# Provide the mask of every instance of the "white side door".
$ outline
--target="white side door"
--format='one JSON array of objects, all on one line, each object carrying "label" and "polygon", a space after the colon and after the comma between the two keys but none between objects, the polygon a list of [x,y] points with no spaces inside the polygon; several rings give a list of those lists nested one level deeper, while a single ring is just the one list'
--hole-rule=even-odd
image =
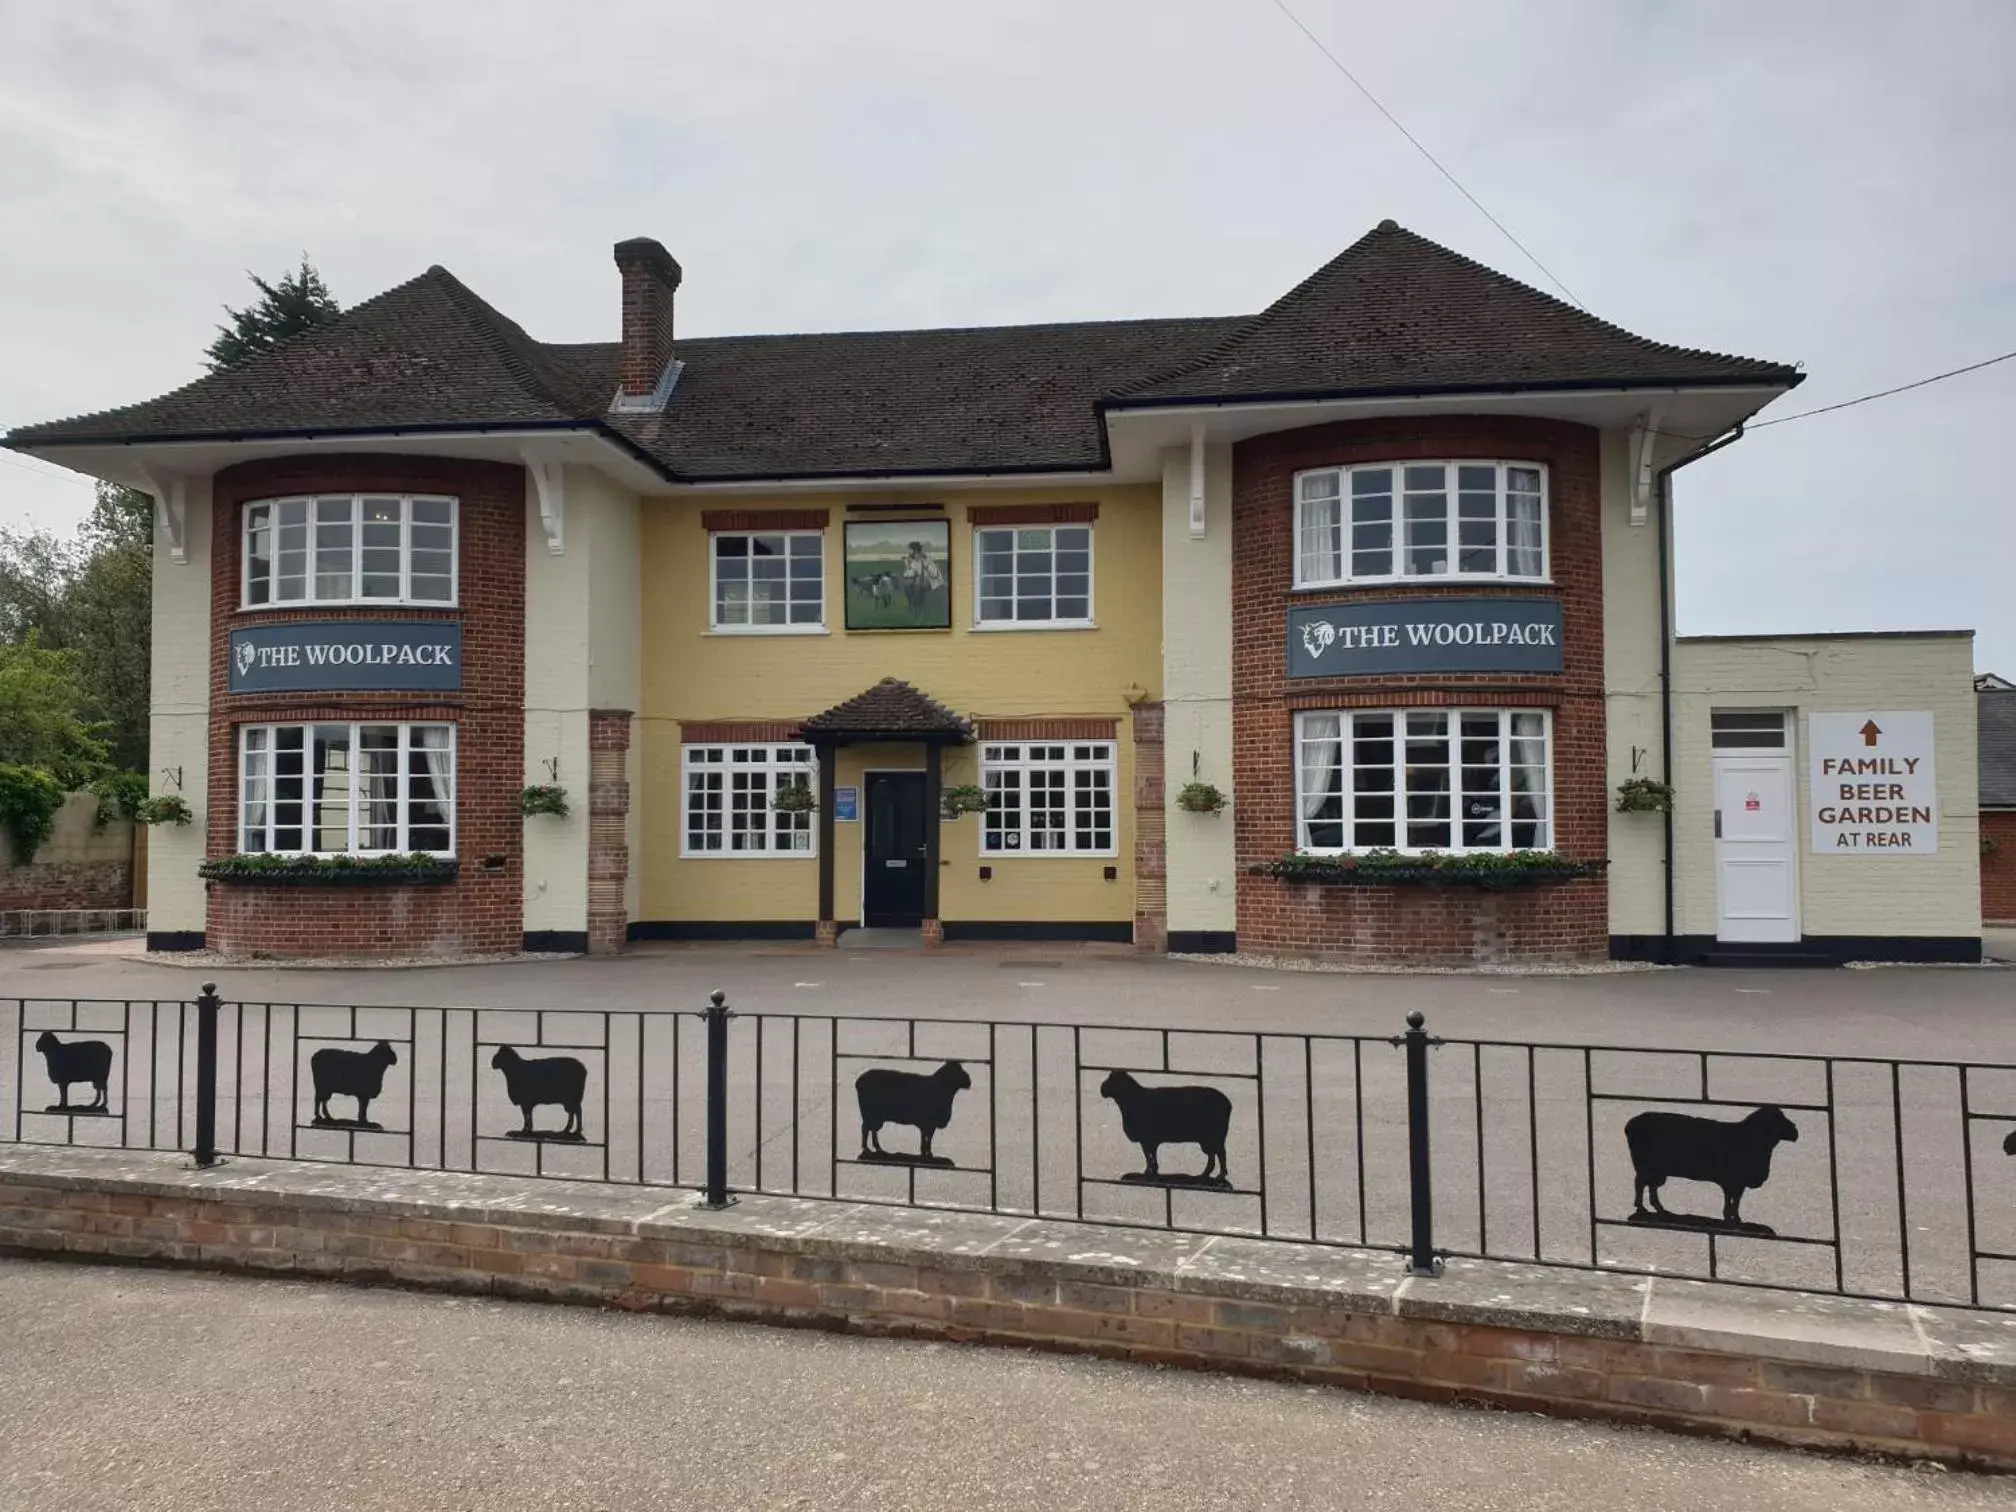
[{"label": "white side door", "polygon": [[1748,752],[1740,755],[1718,753],[1714,759],[1714,785],[1717,820],[1716,866],[1718,907],[1717,939],[1726,942],[1796,942],[1799,938],[1796,904],[1797,827],[1794,814],[1795,789],[1791,756]]}]

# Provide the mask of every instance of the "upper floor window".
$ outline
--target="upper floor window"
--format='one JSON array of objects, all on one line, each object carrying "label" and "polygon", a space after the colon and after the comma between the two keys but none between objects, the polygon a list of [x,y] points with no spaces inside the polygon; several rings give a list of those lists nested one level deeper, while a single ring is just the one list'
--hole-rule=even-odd
[{"label": "upper floor window", "polygon": [[823,534],[815,530],[766,533],[718,532],[710,536],[713,571],[712,628],[723,631],[780,632],[816,630],[824,627]]},{"label": "upper floor window", "polygon": [[285,604],[456,604],[458,591],[457,500],[432,496],[336,495],[266,500],[251,504],[244,511],[243,546],[244,603],[246,607]]},{"label": "upper floor window", "polygon": [[1545,580],[1548,572],[1546,470],[1537,464],[1498,462],[1412,462],[1327,469],[1296,475],[1296,587],[1432,578]]},{"label": "upper floor window", "polygon": [[977,622],[982,625],[1089,625],[1092,621],[1092,527],[1085,525],[987,527],[976,530]]}]

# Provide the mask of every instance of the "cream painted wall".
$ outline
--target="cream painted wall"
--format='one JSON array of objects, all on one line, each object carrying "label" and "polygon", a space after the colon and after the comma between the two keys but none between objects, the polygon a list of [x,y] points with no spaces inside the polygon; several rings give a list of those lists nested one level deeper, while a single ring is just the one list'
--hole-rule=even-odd
[{"label": "cream painted wall", "polygon": [[[977,880],[978,824],[969,817],[943,826],[940,909],[943,919],[1132,920],[1134,902],[1130,696],[1161,695],[1160,499],[1154,486],[916,493],[918,504],[943,504],[952,525],[953,623],[950,632],[845,632],[842,604],[842,529],[848,502],[899,502],[900,490],[706,500],[650,498],[643,503],[640,707],[635,804],[641,831],[631,859],[641,884],[637,918],[674,921],[810,920],[817,912],[816,863],[808,858],[680,858],[680,722],[803,719],[858,693],[885,676],[899,676],[968,717],[1095,716],[1117,720],[1120,765],[1115,789],[1119,855],[1101,858],[997,861],[992,882]],[[1094,538],[1094,630],[974,630],[971,505],[1092,501],[1101,505]],[[710,635],[708,545],[702,509],[830,508],[825,565],[828,633],[808,635]],[[836,826],[836,917],[859,916],[859,824]],[[837,781],[848,786],[873,752],[876,766],[920,766],[921,752],[909,746],[844,751]],[[977,750],[949,752],[945,782],[977,782]],[[1117,882],[1102,879],[1107,865],[1119,867]]]},{"label": "cream painted wall", "polygon": [[[113,818],[101,825],[97,820],[99,798],[88,790],[68,793],[54,816],[49,834],[30,859],[36,865],[111,863],[127,862],[132,852],[134,821]],[[0,831],[0,870],[20,864],[8,836]]]},{"label": "cream painted wall", "polygon": [[542,816],[525,821],[525,930],[581,931],[587,927],[588,773],[588,713],[591,708],[636,708],[638,656],[638,499],[593,468],[565,469],[564,552],[552,554],[540,522],[536,491],[527,475],[525,784],[545,784],[556,780],[547,763],[558,760],[558,783],[569,791],[570,813],[565,819]]},{"label": "cream painted wall", "polygon": [[[1658,528],[1656,508],[1649,508],[1646,524],[1632,525],[1631,437],[1627,430],[1609,430],[1601,435],[1601,499],[1608,792],[1632,776],[1663,778],[1659,671],[1661,638],[1658,597]],[[1615,812],[1613,801],[1608,827],[1610,933],[1615,934],[1660,934],[1664,929],[1664,827],[1660,814]]]},{"label": "cream painted wall", "polygon": [[[206,889],[196,870],[204,856],[207,806],[212,510],[211,480],[205,476],[188,481],[185,562],[173,561],[157,504],[153,576],[150,729],[150,792],[183,796],[193,812],[192,824],[155,826],[150,832],[147,859],[148,928],[150,933],[203,931],[206,918]],[[179,789],[163,769],[181,774]]]},{"label": "cream painted wall", "polygon": [[[1793,760],[1799,822],[1798,889],[1801,932],[1806,935],[1978,936],[1980,925],[1976,703],[1972,687],[1972,636],[1955,634],[1679,640],[1675,649],[1677,931],[1713,936],[1717,923],[1710,710],[1735,708],[1792,709],[1798,714]],[[1934,715],[1940,834],[1937,856],[1812,855],[1806,721],[1812,713],[1887,710],[1930,710]]]},{"label": "cream painted wall", "polygon": [[[1231,447],[1217,444],[1206,448],[1206,521],[1202,540],[1190,537],[1190,480],[1188,447],[1165,450],[1161,494],[1161,542],[1163,581],[1162,639],[1165,719],[1164,777],[1167,818],[1167,928],[1172,931],[1230,931],[1236,928],[1237,871],[1232,808],[1239,798],[1233,783],[1231,536]],[[1207,780],[1232,796],[1225,812],[1214,817],[1189,814],[1175,806],[1175,795],[1191,780]]]}]

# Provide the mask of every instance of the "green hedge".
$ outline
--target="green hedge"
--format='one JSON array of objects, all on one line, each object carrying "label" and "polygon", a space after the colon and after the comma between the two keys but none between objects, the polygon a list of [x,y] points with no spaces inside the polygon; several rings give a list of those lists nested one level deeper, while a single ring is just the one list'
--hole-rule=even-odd
[{"label": "green hedge", "polygon": [[1248,868],[1249,874],[1316,884],[1364,886],[1445,886],[1503,890],[1548,885],[1600,874],[1608,861],[1580,862],[1551,851],[1531,850],[1461,854],[1432,851],[1409,855],[1385,848],[1331,855],[1292,854]]},{"label": "green hedge", "polygon": [[264,853],[230,855],[201,863],[197,873],[207,879],[221,882],[382,885],[447,883],[459,876],[457,859],[420,853],[376,855],[367,857],[343,856],[322,857]]}]

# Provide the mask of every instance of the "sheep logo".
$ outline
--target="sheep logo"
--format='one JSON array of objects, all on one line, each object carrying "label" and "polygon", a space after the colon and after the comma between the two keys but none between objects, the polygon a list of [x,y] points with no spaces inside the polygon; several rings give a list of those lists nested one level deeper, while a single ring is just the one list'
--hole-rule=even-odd
[{"label": "sheep logo", "polygon": [[1321,655],[1335,643],[1337,636],[1336,628],[1328,621],[1317,620],[1305,624],[1302,628],[1302,645],[1312,661],[1320,659]]},{"label": "sheep logo", "polygon": [[[510,1045],[499,1046],[492,1057],[491,1066],[503,1073],[509,1100],[524,1116],[521,1128],[507,1132],[506,1138],[550,1142],[586,1142],[582,1129],[582,1107],[587,1071],[582,1061],[569,1057],[525,1059]],[[541,1105],[559,1105],[567,1115],[564,1128],[558,1131],[535,1129],[533,1121],[534,1111]]]},{"label": "sheep logo", "polygon": [[[950,1159],[933,1155],[933,1136],[950,1124],[955,1096],[973,1084],[961,1062],[949,1059],[929,1074],[874,1068],[862,1072],[855,1081],[862,1131],[861,1161],[950,1166],[955,1163]],[[917,1154],[885,1151],[878,1134],[886,1124],[908,1125],[919,1130],[920,1148]]]},{"label": "sheep logo", "polygon": [[[1141,1147],[1146,1161],[1145,1171],[1122,1175],[1123,1181],[1230,1189],[1226,1157],[1226,1143],[1231,1111],[1230,1097],[1216,1088],[1205,1086],[1143,1087],[1127,1070],[1113,1070],[1106,1077],[1099,1091],[1118,1105],[1125,1137]],[[1197,1144],[1205,1157],[1205,1170],[1196,1176],[1161,1173],[1157,1153],[1163,1144]]]},{"label": "sheep logo", "polygon": [[[75,1040],[66,1044],[59,1041],[53,1032],[43,1031],[33,1046],[44,1058],[49,1079],[57,1088],[59,1100],[45,1110],[54,1113],[108,1115],[108,1091],[112,1058],[112,1047],[103,1041]],[[95,1090],[92,1103],[80,1106],[70,1103],[69,1086],[86,1082]]]},{"label": "sheep logo", "polygon": [[[1761,1187],[1769,1178],[1773,1153],[1778,1143],[1798,1141],[1798,1129],[1780,1108],[1767,1104],[1734,1123],[1673,1112],[1649,1111],[1635,1115],[1623,1126],[1635,1173],[1633,1222],[1671,1227],[1712,1228],[1773,1237],[1774,1231],[1765,1225],[1743,1221],[1739,1211],[1744,1192]],[[1660,1201],[1660,1187],[1674,1177],[1710,1183],[1722,1189],[1724,1204],[1721,1219],[1669,1212]]]},{"label": "sheep logo", "polygon": [[[377,1131],[383,1126],[368,1119],[369,1104],[382,1093],[386,1069],[399,1060],[390,1042],[381,1040],[369,1050],[361,1052],[331,1047],[315,1051],[309,1062],[314,1092],[313,1127]],[[341,1119],[330,1112],[329,1101],[333,1095],[353,1098],[357,1105],[355,1118]]]},{"label": "sheep logo", "polygon": [[249,673],[257,655],[256,648],[249,642],[239,642],[233,653],[237,672],[241,680]]}]

